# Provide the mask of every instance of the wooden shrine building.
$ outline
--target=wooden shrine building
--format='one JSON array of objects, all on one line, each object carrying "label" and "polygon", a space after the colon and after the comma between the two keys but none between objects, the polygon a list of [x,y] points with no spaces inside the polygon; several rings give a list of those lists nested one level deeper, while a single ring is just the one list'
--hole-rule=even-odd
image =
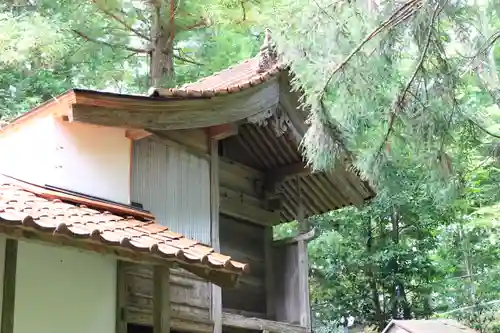
[{"label": "wooden shrine building", "polygon": [[[308,217],[351,205],[361,205],[375,195],[372,189],[355,174],[342,167],[326,172],[312,173],[304,162],[299,149],[300,142],[306,131],[305,113],[298,108],[298,95],[291,91],[288,72],[274,59],[268,57],[263,61],[262,54],[211,76],[177,89],[152,89],[150,96],[125,95],[74,89],[46,103],[17,119],[0,130],[0,173],[7,176],[0,185],[0,232],[10,239],[24,240],[36,232],[43,244],[57,238],[57,244],[82,248],[92,254],[57,254],[47,251],[55,267],[42,276],[49,278],[56,273],[63,296],[52,302],[47,289],[37,289],[39,308],[52,314],[32,318],[22,290],[4,281],[2,316],[11,327],[2,333],[28,333],[30,326],[19,318],[30,318],[38,333],[62,331],[103,333],[176,332],[309,332],[311,323],[308,287],[307,241],[313,233],[305,222]],[[44,288],[45,281],[36,281],[38,272],[26,268],[31,259],[18,252],[17,266],[24,274],[13,278],[20,285],[32,284]],[[301,222],[300,233],[291,239],[273,240],[273,225],[294,220]],[[15,303],[15,310],[4,310],[7,302]],[[44,251],[32,249],[43,262]],[[160,275],[156,267],[171,267]],[[4,297],[15,292],[15,302]],[[79,260],[91,266],[78,266]],[[4,252],[5,275],[8,268]],[[107,255],[102,260],[95,252]],[[62,310],[65,318],[55,315]],[[66,323],[51,324],[52,320]]]}]

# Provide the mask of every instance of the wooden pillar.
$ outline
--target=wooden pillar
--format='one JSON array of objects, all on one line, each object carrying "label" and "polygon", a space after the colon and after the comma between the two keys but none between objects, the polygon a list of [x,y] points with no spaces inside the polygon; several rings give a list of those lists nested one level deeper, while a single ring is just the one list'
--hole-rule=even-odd
[{"label": "wooden pillar", "polygon": [[127,333],[127,324],[125,316],[126,304],[126,291],[125,268],[125,262],[117,259],[116,282],[117,285],[116,290],[116,316],[115,333]]},{"label": "wooden pillar", "polygon": [[153,333],[170,333],[170,328],[171,309],[170,304],[170,268],[165,266],[154,266],[153,279]]},{"label": "wooden pillar", "polygon": [[273,226],[269,226],[265,228],[264,251],[265,251],[265,276],[266,280],[265,284],[266,292],[266,309],[267,319],[275,320],[276,316],[275,291],[274,264],[273,266]]},{"label": "wooden pillar", "polygon": [[12,333],[14,330],[14,318],[15,304],[16,282],[17,259],[18,245],[18,241],[13,239],[7,239],[5,249],[4,279],[3,280],[3,293],[2,312],[0,333]]},{"label": "wooden pillar", "polygon": [[[298,261],[297,265],[299,281],[298,281],[300,304],[300,325],[307,328],[309,333],[311,330],[311,315],[309,299],[309,285],[308,274],[309,270],[307,241],[302,239],[297,242]],[[303,202],[301,181],[300,177],[296,177],[297,185],[297,191],[299,196],[298,201],[299,201],[297,213],[297,220],[299,224],[299,234],[307,233],[309,228],[308,224],[305,218],[305,211]]]},{"label": "wooden pillar", "polygon": [[[210,138],[210,184],[211,192],[210,196],[211,210],[211,245],[216,252],[220,252],[219,225],[219,163],[218,144],[218,140],[214,138]],[[222,291],[220,287],[213,284],[211,284],[211,306],[210,317],[214,325],[213,333],[222,333]]]}]

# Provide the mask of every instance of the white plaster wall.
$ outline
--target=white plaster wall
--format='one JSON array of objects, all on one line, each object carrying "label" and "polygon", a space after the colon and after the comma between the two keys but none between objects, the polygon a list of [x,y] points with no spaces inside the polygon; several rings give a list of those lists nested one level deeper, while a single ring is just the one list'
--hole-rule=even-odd
[{"label": "white plaster wall", "polygon": [[44,184],[50,182],[53,176],[53,167],[50,162],[52,161],[54,150],[54,120],[52,116],[42,116],[24,120],[21,126],[17,126],[11,127],[4,131],[0,131],[0,164],[0,173],[4,174],[30,182],[40,184]]},{"label": "white plaster wall", "polygon": [[72,123],[55,120],[55,173],[52,185],[127,204],[130,204],[130,172],[131,150],[131,140],[125,136],[125,129],[97,126],[79,123]]},{"label": "white plaster wall", "polygon": [[26,120],[18,125],[0,133],[0,173],[15,177],[25,181],[41,185],[51,185],[126,204],[130,204],[130,178],[131,140],[125,137],[125,129],[95,126],[86,124],[64,122],[49,115],[35,117]]},{"label": "white plaster wall", "polygon": [[16,297],[14,323],[14,333],[110,333],[115,331],[116,281],[116,260],[110,257],[106,257],[89,252],[82,252],[75,249],[19,241],[16,283]]}]

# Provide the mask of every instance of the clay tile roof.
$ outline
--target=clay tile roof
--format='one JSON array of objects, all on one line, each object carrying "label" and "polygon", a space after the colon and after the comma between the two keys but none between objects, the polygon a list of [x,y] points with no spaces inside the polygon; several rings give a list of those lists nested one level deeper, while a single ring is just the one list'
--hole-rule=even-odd
[{"label": "clay tile roof", "polygon": [[257,56],[244,61],[212,75],[192,83],[187,84],[179,88],[151,88],[149,95],[157,97],[174,97],[178,98],[195,97],[213,97],[242,91],[269,81],[277,76],[284,68],[276,51],[275,45],[272,39],[270,30],[266,28],[264,41]]},{"label": "clay tile roof", "polygon": [[405,331],[411,333],[430,333],[428,332],[437,333],[476,333],[478,332],[454,320],[446,319],[433,319],[429,320],[394,320],[390,322],[388,326],[384,329],[383,333],[390,333],[393,326],[399,327]]},{"label": "clay tile roof", "polygon": [[150,91],[150,95],[165,97],[213,97],[242,91],[269,81],[278,76],[282,69],[281,65],[277,63],[272,66],[267,70],[262,72],[258,70],[259,66],[259,56],[252,58],[244,61],[212,75],[192,83],[187,84],[179,88],[154,88]]},{"label": "clay tile roof", "polygon": [[152,216],[148,213],[131,208],[81,197],[48,189],[23,182],[0,174],[0,226],[24,229],[28,229],[57,236],[63,236],[82,241],[130,251],[145,254],[165,263],[174,262],[191,271],[206,278],[208,271],[234,276],[248,271],[248,265],[233,260],[229,257],[215,252],[213,248],[206,246],[172,231],[150,219]]}]

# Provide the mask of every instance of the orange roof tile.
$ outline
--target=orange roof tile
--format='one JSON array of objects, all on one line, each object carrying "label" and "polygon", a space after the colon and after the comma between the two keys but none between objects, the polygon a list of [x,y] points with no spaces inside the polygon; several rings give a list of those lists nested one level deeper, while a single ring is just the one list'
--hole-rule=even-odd
[{"label": "orange roof tile", "polygon": [[419,320],[392,320],[385,329],[384,329],[382,333],[387,333],[391,332],[391,328],[394,326],[401,328],[405,331],[409,333],[426,333],[430,332],[437,333],[476,333],[478,332],[454,320],[448,319],[421,319]]},{"label": "orange roof tile", "polygon": [[149,214],[134,209],[59,192],[23,182],[0,174],[0,226],[26,228],[56,235],[62,235],[79,240],[95,242],[110,247],[118,247],[137,252],[145,253],[160,260],[175,262],[188,269],[193,266],[206,270],[216,271],[233,275],[248,272],[248,265],[233,260],[229,257],[215,252],[213,248],[204,245],[196,241],[188,239],[182,235],[171,231],[152,220],[148,220]]},{"label": "orange roof tile", "polygon": [[278,75],[283,68],[278,62],[272,66],[267,70],[263,72],[258,72],[259,56],[252,58],[244,61],[212,75],[192,83],[187,84],[179,88],[153,88],[149,95],[155,96],[168,97],[212,97],[237,92],[265,83]]}]

